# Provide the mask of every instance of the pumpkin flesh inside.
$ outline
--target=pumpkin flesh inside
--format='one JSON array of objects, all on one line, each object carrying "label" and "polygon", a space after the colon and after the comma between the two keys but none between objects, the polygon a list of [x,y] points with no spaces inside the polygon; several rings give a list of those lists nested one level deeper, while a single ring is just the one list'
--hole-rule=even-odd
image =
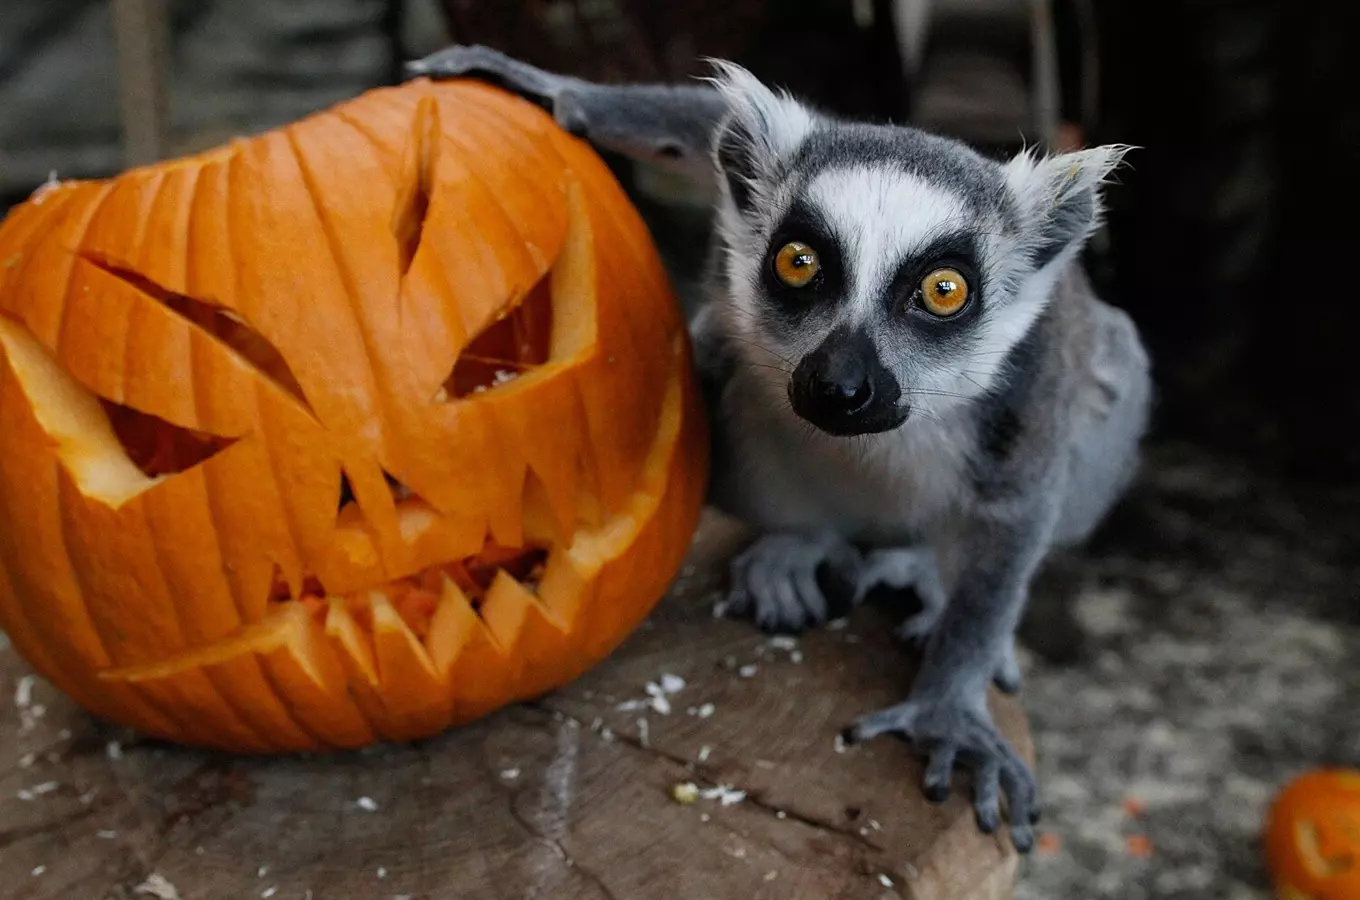
[{"label": "pumpkin flesh inside", "polygon": [[460,591],[475,612],[480,609],[498,574],[503,572],[530,591],[535,593],[542,578],[549,551],[547,547],[507,548],[489,542],[481,553],[448,563],[436,564],[378,587],[337,597],[328,593],[316,577],[305,578],[301,595],[294,599],[290,586],[281,577],[276,579],[269,598],[271,604],[298,602],[323,627],[332,603],[341,603],[365,631],[372,631],[371,594],[380,594],[391,604],[407,627],[422,641],[427,638],[431,622],[445,592],[445,582],[449,582]]}]

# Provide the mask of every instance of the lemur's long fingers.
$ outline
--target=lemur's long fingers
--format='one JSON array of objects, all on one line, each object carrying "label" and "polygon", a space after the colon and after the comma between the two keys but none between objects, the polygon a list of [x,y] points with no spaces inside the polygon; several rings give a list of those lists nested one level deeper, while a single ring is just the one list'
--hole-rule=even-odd
[{"label": "lemur's long fingers", "polygon": [[758,624],[767,630],[783,630],[796,631],[801,630],[805,623],[805,615],[796,585],[791,572],[785,571],[771,573],[770,581],[771,601],[762,612],[761,620]]},{"label": "lemur's long fingers", "polygon": [[862,743],[882,735],[894,732],[907,734],[912,720],[913,707],[908,701],[900,704],[861,716],[851,725],[843,731],[842,738],[848,744]]},{"label": "lemur's long fingers", "polygon": [[817,569],[815,565],[799,565],[792,574],[799,598],[799,604],[811,624],[822,624],[828,619],[828,606],[826,598],[817,580]]},{"label": "lemur's long fingers", "polygon": [[951,780],[958,748],[950,742],[943,742],[931,751],[923,778],[922,787],[924,795],[931,803],[942,803],[949,797]]},{"label": "lemur's long fingers", "polygon": [[558,98],[573,81],[570,77],[550,73],[491,48],[479,45],[454,45],[435,52],[421,59],[406,63],[404,68],[407,78],[422,77],[441,78],[472,77],[497,85],[542,106],[551,112]]},{"label": "lemur's long fingers", "polygon": [[986,834],[993,834],[1000,825],[999,795],[1000,765],[995,761],[985,761],[973,772],[973,787],[974,809],[979,830]]},{"label": "lemur's long fingers", "polygon": [[1012,842],[1020,853],[1026,853],[1033,848],[1034,840],[1033,824],[1037,821],[1036,787],[1022,761],[1012,755],[1001,767],[1000,779],[1007,801]]}]

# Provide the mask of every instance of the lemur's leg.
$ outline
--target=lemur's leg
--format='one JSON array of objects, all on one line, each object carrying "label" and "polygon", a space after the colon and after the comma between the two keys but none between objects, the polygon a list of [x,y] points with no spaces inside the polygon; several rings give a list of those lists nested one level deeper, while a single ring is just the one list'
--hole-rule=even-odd
[{"label": "lemur's leg", "polygon": [[854,585],[860,558],[858,551],[832,530],[811,533],[781,532],[765,534],[733,559],[731,566],[732,585],[722,605],[726,615],[753,619],[760,628],[773,632],[797,632],[826,623],[832,611],[817,576],[823,571],[850,586]]},{"label": "lemur's leg", "polygon": [[[927,546],[878,549],[867,555],[859,571],[854,599],[857,604],[874,588],[884,586],[897,590],[913,590],[923,607],[899,625],[895,631],[897,638],[922,649],[930,635],[936,628],[948,601],[947,593],[941,580],[933,551]],[[1012,640],[1008,642],[992,680],[1001,691],[1011,694],[1018,692],[1022,679]]]},{"label": "lemur's leg", "polygon": [[1036,783],[1029,767],[996,728],[987,706],[988,685],[1004,665],[1033,575],[1048,546],[1057,512],[1053,479],[1008,486],[1024,491],[981,504],[974,522],[957,546],[949,548],[961,562],[949,599],[925,643],[922,664],[905,702],[861,717],[845,731],[845,740],[855,744],[889,732],[904,736],[928,759],[922,788],[928,798],[940,801],[947,797],[953,768],[957,764],[970,771],[974,780],[974,804],[978,827],[989,834],[1000,825],[999,797],[1006,795],[1012,843],[1023,853],[1033,847],[1033,823],[1038,820]]},{"label": "lemur's leg", "polygon": [[471,78],[494,84],[546,108],[564,129],[600,148],[675,170],[699,180],[711,180],[714,172],[711,156],[712,137],[727,108],[721,93],[705,84],[671,85],[602,85],[573,77],[551,73],[487,47],[454,45],[406,65],[406,76],[436,79]]},{"label": "lemur's leg", "polygon": [[1096,336],[1089,356],[1090,378],[1082,383],[1073,406],[1074,426],[1066,491],[1054,541],[1067,547],[1084,542],[1124,493],[1137,472],[1140,461],[1140,445],[1148,424],[1153,391],[1149,358],[1133,322],[1125,312],[1100,301],[1092,301],[1092,325]]}]

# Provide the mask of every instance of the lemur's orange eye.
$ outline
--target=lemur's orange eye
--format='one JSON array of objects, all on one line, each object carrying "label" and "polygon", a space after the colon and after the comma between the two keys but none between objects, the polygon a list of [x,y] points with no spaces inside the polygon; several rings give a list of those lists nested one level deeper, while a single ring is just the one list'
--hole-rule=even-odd
[{"label": "lemur's orange eye", "polygon": [[955,314],[965,305],[969,295],[969,286],[962,274],[955,269],[944,267],[932,271],[922,281],[920,286],[922,302],[927,311],[936,316],[945,317]]},{"label": "lemur's orange eye", "polygon": [[818,253],[812,247],[800,242],[794,241],[786,244],[778,251],[774,261],[775,272],[780,281],[792,288],[802,288],[811,282],[821,268]]}]

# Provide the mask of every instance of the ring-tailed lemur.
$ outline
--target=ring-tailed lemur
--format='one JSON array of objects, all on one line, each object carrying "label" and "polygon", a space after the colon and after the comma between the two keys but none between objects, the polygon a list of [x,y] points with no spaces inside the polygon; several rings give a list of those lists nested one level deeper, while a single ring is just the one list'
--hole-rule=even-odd
[{"label": "ring-tailed lemur", "polygon": [[605,86],[546,72],[487,48],[454,46],[407,66],[408,76],[474,77],[500,85],[547,108],[564,128],[599,147],[717,181],[720,195],[705,302],[691,324],[713,425],[711,502],[766,532],[733,561],[729,609],[773,630],[798,629],[826,621],[829,605],[817,575],[830,569],[848,579],[858,600],[876,585],[915,590],[924,605],[898,632],[922,646],[922,666],[904,703],[859,717],[845,732],[852,743],[890,732],[906,737],[927,758],[922,790],[935,802],[945,799],[956,763],[973,773],[976,821],[989,834],[1000,825],[1000,794],[1006,794],[1011,840],[1022,852],[1032,847],[1037,788],[1028,766],[997,730],[986,707],[989,683],[1014,692],[1021,681],[1012,642],[1033,575],[1050,548],[1083,540],[1122,493],[1134,473],[1151,400],[1149,362],[1131,319],[1095,297],[1077,257],[1102,215],[1101,185],[1127,149],[1109,145],[1046,158],[1027,151],[1002,164],[957,142],[907,127],[841,121],[767,87],[738,65],[720,62],[708,84]]}]

